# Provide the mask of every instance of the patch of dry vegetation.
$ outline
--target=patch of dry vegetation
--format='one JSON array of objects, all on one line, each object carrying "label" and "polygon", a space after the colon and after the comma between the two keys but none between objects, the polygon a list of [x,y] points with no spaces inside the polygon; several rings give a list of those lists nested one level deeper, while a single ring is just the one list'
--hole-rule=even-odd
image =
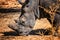
[{"label": "patch of dry vegetation", "polygon": [[[8,28],[8,24],[10,23],[14,23],[14,19],[17,19],[19,17],[20,13],[21,12],[15,12],[17,13],[13,12],[15,13],[0,13],[0,40],[60,40],[60,37],[56,37],[51,35],[52,36],[48,35],[44,36],[46,35],[39,36],[41,35],[35,35],[23,36],[3,36],[4,34],[2,33],[7,32],[14,31],[12,29]],[[53,30],[49,29],[50,28],[52,28],[51,24],[50,24],[46,18],[39,20],[37,18],[36,23],[33,29],[33,30],[40,29],[47,29],[51,30],[52,32],[54,32],[54,29],[51,29]],[[0,8],[20,8],[22,6],[17,2],[16,1],[18,0],[1,0],[3,1],[0,0]],[[58,31],[59,33],[60,36],[60,26]],[[45,9],[45,11],[46,11],[46,10]]]},{"label": "patch of dry vegetation", "polygon": [[13,36],[12,37],[10,36],[6,36],[4,37],[5,36],[0,37],[0,40],[60,40],[60,38],[59,37],[49,36],[40,36],[34,35],[36,36],[31,35],[33,36],[15,36],[17,37]]},{"label": "patch of dry vegetation", "polygon": [[[4,32],[10,32],[10,31],[13,31],[12,29],[8,28],[8,25],[9,23],[14,23],[14,19],[17,19],[19,17],[19,14],[20,12],[19,13],[11,13],[11,14],[9,13],[9,14],[5,15],[5,13],[1,14],[0,15],[2,15],[2,17],[0,18],[0,40],[60,40],[60,37],[55,37],[51,35],[51,36],[50,35],[42,35],[41,37],[40,35],[29,35],[29,36],[3,36],[4,34],[3,34]],[[46,29],[47,28],[48,29],[48,28],[51,28],[51,26],[47,19],[46,18],[39,20],[37,20],[35,25],[34,30],[39,29],[39,28],[45,28]],[[60,32],[60,28],[59,28],[59,32]],[[43,27],[40,27],[40,26],[43,26]],[[46,28],[45,26],[47,26]],[[43,25],[43,24],[45,24]],[[46,25],[44,26],[44,25]],[[40,24],[40,25],[39,25]],[[48,26],[47,25],[48,25]],[[50,26],[50,27],[49,27]]]},{"label": "patch of dry vegetation", "polygon": [[11,8],[21,8],[23,6],[19,4],[17,0],[0,0],[0,8],[8,8],[6,9]]}]

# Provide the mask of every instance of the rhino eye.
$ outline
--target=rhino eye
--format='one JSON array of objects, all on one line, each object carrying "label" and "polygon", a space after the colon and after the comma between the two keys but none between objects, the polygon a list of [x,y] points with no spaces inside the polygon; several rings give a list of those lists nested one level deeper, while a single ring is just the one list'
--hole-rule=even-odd
[{"label": "rhino eye", "polygon": [[25,23],[23,20],[22,23]]},{"label": "rhino eye", "polygon": [[21,33],[23,32],[18,32]]},{"label": "rhino eye", "polygon": [[28,7],[29,7],[29,5],[25,6]]}]

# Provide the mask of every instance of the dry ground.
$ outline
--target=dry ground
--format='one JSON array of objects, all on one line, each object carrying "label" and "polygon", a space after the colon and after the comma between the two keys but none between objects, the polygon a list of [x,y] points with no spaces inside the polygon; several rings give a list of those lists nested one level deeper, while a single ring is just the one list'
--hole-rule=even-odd
[{"label": "dry ground", "polygon": [[[60,37],[56,37],[51,35],[45,35],[41,36],[39,35],[35,35],[23,36],[16,36],[16,32],[15,34],[14,30],[10,29],[8,26],[8,24],[12,23],[16,23],[14,21],[14,19],[17,19],[19,17],[20,13],[21,12],[13,12],[11,13],[0,13],[0,40],[60,40]],[[0,0],[0,8],[21,8],[21,4],[20,6],[19,3],[15,1],[18,1],[16,0]],[[50,24],[46,18],[42,19],[38,20],[37,18],[36,23],[33,29],[34,30],[43,28],[44,29],[52,28],[51,24]],[[58,31],[59,31],[59,35],[60,33],[60,27]]]},{"label": "dry ground", "polygon": [[[56,37],[51,35],[47,35],[43,36],[45,35],[41,36],[39,35],[35,35],[23,36],[14,36],[16,35],[14,31],[8,27],[8,24],[11,23],[15,23],[14,20],[15,19],[17,19],[19,17],[20,13],[21,12],[13,12],[11,13],[0,13],[0,40],[60,40],[60,37]],[[51,25],[45,17],[44,19],[38,20],[37,18],[36,23],[34,27],[33,30],[44,28],[45,29],[51,28]],[[8,34],[9,34],[9,35],[8,36]]]},{"label": "dry ground", "polygon": [[40,36],[34,35],[36,36],[11,36],[13,37],[9,36],[2,36],[0,39],[1,40],[60,40],[60,38],[59,37],[49,36]]}]

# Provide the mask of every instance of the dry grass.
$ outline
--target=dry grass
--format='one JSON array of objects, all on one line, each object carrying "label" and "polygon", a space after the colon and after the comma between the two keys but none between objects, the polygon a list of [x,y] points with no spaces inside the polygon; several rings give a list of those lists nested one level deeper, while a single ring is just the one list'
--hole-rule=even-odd
[{"label": "dry grass", "polygon": [[1,0],[3,1],[0,0],[0,8],[8,8],[6,9],[11,8],[21,8],[23,6],[19,4],[17,0]]},{"label": "dry grass", "polygon": [[[13,34],[12,33],[10,33],[10,31],[13,31],[12,29],[8,28],[8,25],[9,23],[14,23],[14,19],[17,19],[19,17],[19,14],[20,12],[17,12],[17,13],[7,13],[7,14],[4,13],[2,14],[0,13],[0,15],[2,15],[0,16],[1,18],[0,18],[0,40],[60,40],[60,37],[55,37],[53,36],[52,35],[50,36],[50,35],[42,35],[41,37],[40,35],[29,35],[29,36],[14,36],[14,33]],[[35,30],[40,28],[41,29],[41,28],[45,28],[46,29],[47,28],[48,29],[48,28],[51,28],[51,26],[50,24],[46,18],[39,20],[36,21],[35,27],[33,28]],[[6,34],[3,34],[4,32],[10,33],[10,35],[2,36]],[[13,35],[12,37],[11,34]],[[42,27],[39,26],[42,26]],[[59,31],[60,32],[60,30]],[[2,16],[2,17],[1,16]],[[44,25],[43,25],[44,24]],[[46,27],[47,26],[47,27]],[[50,26],[50,27],[49,27]]]},{"label": "dry grass", "polygon": [[[11,31],[14,31],[8,27],[8,24],[11,23],[15,23],[14,20],[15,19],[17,19],[19,17],[20,13],[21,12],[14,12],[12,13],[0,13],[0,40],[60,40],[60,36],[58,37],[56,37],[52,35],[45,35],[39,36],[41,35],[35,35],[23,36],[13,36],[15,35],[12,36],[11,34],[15,34],[16,35],[14,32],[12,33]],[[33,30],[42,29],[47,29],[52,30],[50,31],[54,32],[54,30],[51,25],[46,18],[43,19],[38,20],[37,18],[36,23],[33,29]],[[21,8],[21,5],[18,4],[20,3],[16,2],[18,0],[1,0],[3,1],[0,0],[0,7],[3,8]],[[10,35],[3,36],[6,35],[4,33],[10,34]],[[59,33],[60,35],[60,27],[58,31]],[[48,29],[50,28],[51,28],[53,29]],[[22,2],[23,2],[23,1],[22,0]],[[12,5],[11,6],[11,4],[12,4]]]},{"label": "dry grass", "polygon": [[31,35],[33,36],[15,36],[17,37],[13,36],[12,37],[10,36],[2,36],[0,39],[1,40],[60,40],[60,38],[59,37],[49,36],[40,36],[34,35],[36,36]]}]

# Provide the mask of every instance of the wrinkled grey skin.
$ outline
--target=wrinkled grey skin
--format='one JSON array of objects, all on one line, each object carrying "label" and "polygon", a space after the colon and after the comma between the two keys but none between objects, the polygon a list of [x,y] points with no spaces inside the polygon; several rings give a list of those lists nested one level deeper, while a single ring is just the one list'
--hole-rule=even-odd
[{"label": "wrinkled grey skin", "polygon": [[[55,0],[46,0],[48,1],[44,0],[26,0],[25,3],[22,3],[21,0],[18,0],[19,3],[23,5],[21,9],[21,14],[18,20],[15,20],[16,24],[10,24],[9,27],[14,30],[20,35],[27,35],[31,32],[33,27],[35,24],[35,20],[38,19],[42,18],[46,18],[50,20],[50,18],[49,14],[46,13],[43,9],[38,7],[39,5],[45,8],[50,9],[49,6],[53,4],[50,3],[55,3],[55,5],[57,1]],[[60,15],[58,14],[56,14],[54,18],[56,20],[53,20],[53,21],[57,20],[56,21],[55,25],[57,26],[60,25],[60,17],[59,19]]]},{"label": "wrinkled grey skin", "polygon": [[[37,7],[39,3],[38,3],[38,0],[29,0],[29,2],[27,4],[23,4],[22,9],[21,9],[22,12],[21,12],[21,16],[19,17],[19,20],[15,20],[16,24],[13,25],[13,24],[8,26],[12,29],[16,31],[19,33],[19,35],[28,35],[31,32],[34,25],[35,25],[35,14],[38,12],[36,10],[38,10],[38,7]],[[25,11],[23,12],[23,11]],[[20,1],[19,1],[20,2]],[[38,4],[37,3],[38,3]]]}]

